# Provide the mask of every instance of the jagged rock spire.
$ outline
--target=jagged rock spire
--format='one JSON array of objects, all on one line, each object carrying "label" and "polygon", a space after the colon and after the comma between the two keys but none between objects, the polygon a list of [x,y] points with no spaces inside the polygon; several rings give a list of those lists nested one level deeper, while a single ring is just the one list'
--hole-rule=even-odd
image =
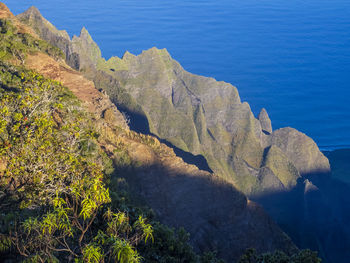
[{"label": "jagged rock spire", "polygon": [[28,14],[36,15],[41,16],[42,16],[39,10],[35,6],[31,6],[26,12]]},{"label": "jagged rock spire", "polygon": [[259,120],[263,131],[268,132],[270,135],[272,132],[272,128],[271,121],[265,108],[262,108],[258,117]]}]

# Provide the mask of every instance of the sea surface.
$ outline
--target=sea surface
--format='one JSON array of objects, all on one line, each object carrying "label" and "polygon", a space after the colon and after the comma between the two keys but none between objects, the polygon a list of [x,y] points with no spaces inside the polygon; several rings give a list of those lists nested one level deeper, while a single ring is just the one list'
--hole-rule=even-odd
[{"label": "sea surface", "polygon": [[104,57],[121,56],[127,50],[135,54],[152,47],[167,48],[173,58],[180,62],[185,69],[193,73],[208,76],[234,84],[238,88],[242,101],[248,101],[253,111],[257,115],[263,106],[267,109],[275,129],[287,126],[294,127],[312,137],[323,150],[329,150],[337,148],[350,148],[350,0],[264,0],[186,0],[182,1],[156,0],[106,0],[102,1],[90,0],[56,0],[4,0],[14,14],[23,12],[32,5],[38,7],[44,16],[60,29],[66,29],[70,35],[78,34],[84,25],[100,47]]}]

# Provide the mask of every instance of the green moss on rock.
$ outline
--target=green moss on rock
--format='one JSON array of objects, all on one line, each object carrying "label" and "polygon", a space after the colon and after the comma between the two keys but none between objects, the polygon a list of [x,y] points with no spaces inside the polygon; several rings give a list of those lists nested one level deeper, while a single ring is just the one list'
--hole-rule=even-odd
[{"label": "green moss on rock", "polygon": [[300,176],[298,171],[295,167],[292,162],[290,162],[285,154],[277,147],[273,145],[268,149],[268,150],[265,158],[263,164],[263,166],[268,167],[279,179],[287,189],[289,189],[295,186],[297,182],[297,180]]}]

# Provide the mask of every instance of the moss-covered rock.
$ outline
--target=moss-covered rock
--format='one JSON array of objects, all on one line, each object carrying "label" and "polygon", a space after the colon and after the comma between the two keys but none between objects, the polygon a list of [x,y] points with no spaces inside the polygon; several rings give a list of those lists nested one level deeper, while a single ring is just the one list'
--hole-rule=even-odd
[{"label": "moss-covered rock", "polygon": [[330,167],[328,159],[324,155],[318,148],[315,142],[309,137],[293,128],[288,127],[277,130],[273,132],[270,138],[270,144],[276,146],[282,150],[282,151],[294,165],[297,169],[301,175],[313,174],[322,173],[330,173]]},{"label": "moss-covered rock", "polygon": [[290,189],[296,185],[297,180],[300,176],[298,171],[293,164],[289,160],[285,154],[283,153],[281,149],[274,145],[273,145],[267,149],[267,152],[263,162],[263,167],[268,167],[281,182],[286,189]]}]

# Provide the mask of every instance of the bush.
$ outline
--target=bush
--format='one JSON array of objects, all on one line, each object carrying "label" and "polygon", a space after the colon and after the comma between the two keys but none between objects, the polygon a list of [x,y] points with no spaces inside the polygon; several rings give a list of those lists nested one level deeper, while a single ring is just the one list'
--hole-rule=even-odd
[{"label": "bush", "polygon": [[1,33],[0,42],[0,59],[3,60],[15,59],[20,61],[23,64],[28,53],[34,53],[40,51],[45,53],[55,58],[55,59],[64,58],[64,55],[60,49],[49,44],[47,42],[40,39],[37,39],[28,34],[23,33],[19,33],[13,25],[10,20],[0,19],[0,35]]},{"label": "bush", "polygon": [[56,81],[47,80],[34,72],[17,68],[0,62],[0,158],[6,161],[6,166],[0,178],[0,208],[7,219],[0,235],[0,249],[4,252],[14,246],[18,254],[30,261],[66,261],[70,258],[86,262],[116,261],[123,262],[139,262],[140,257],[134,247],[142,241],[147,242],[153,239],[153,229],[141,215],[131,222],[126,212],[112,212],[109,191],[104,182],[103,163],[109,163],[96,142],[96,135],[89,115],[80,107],[79,102],[69,91]]}]

